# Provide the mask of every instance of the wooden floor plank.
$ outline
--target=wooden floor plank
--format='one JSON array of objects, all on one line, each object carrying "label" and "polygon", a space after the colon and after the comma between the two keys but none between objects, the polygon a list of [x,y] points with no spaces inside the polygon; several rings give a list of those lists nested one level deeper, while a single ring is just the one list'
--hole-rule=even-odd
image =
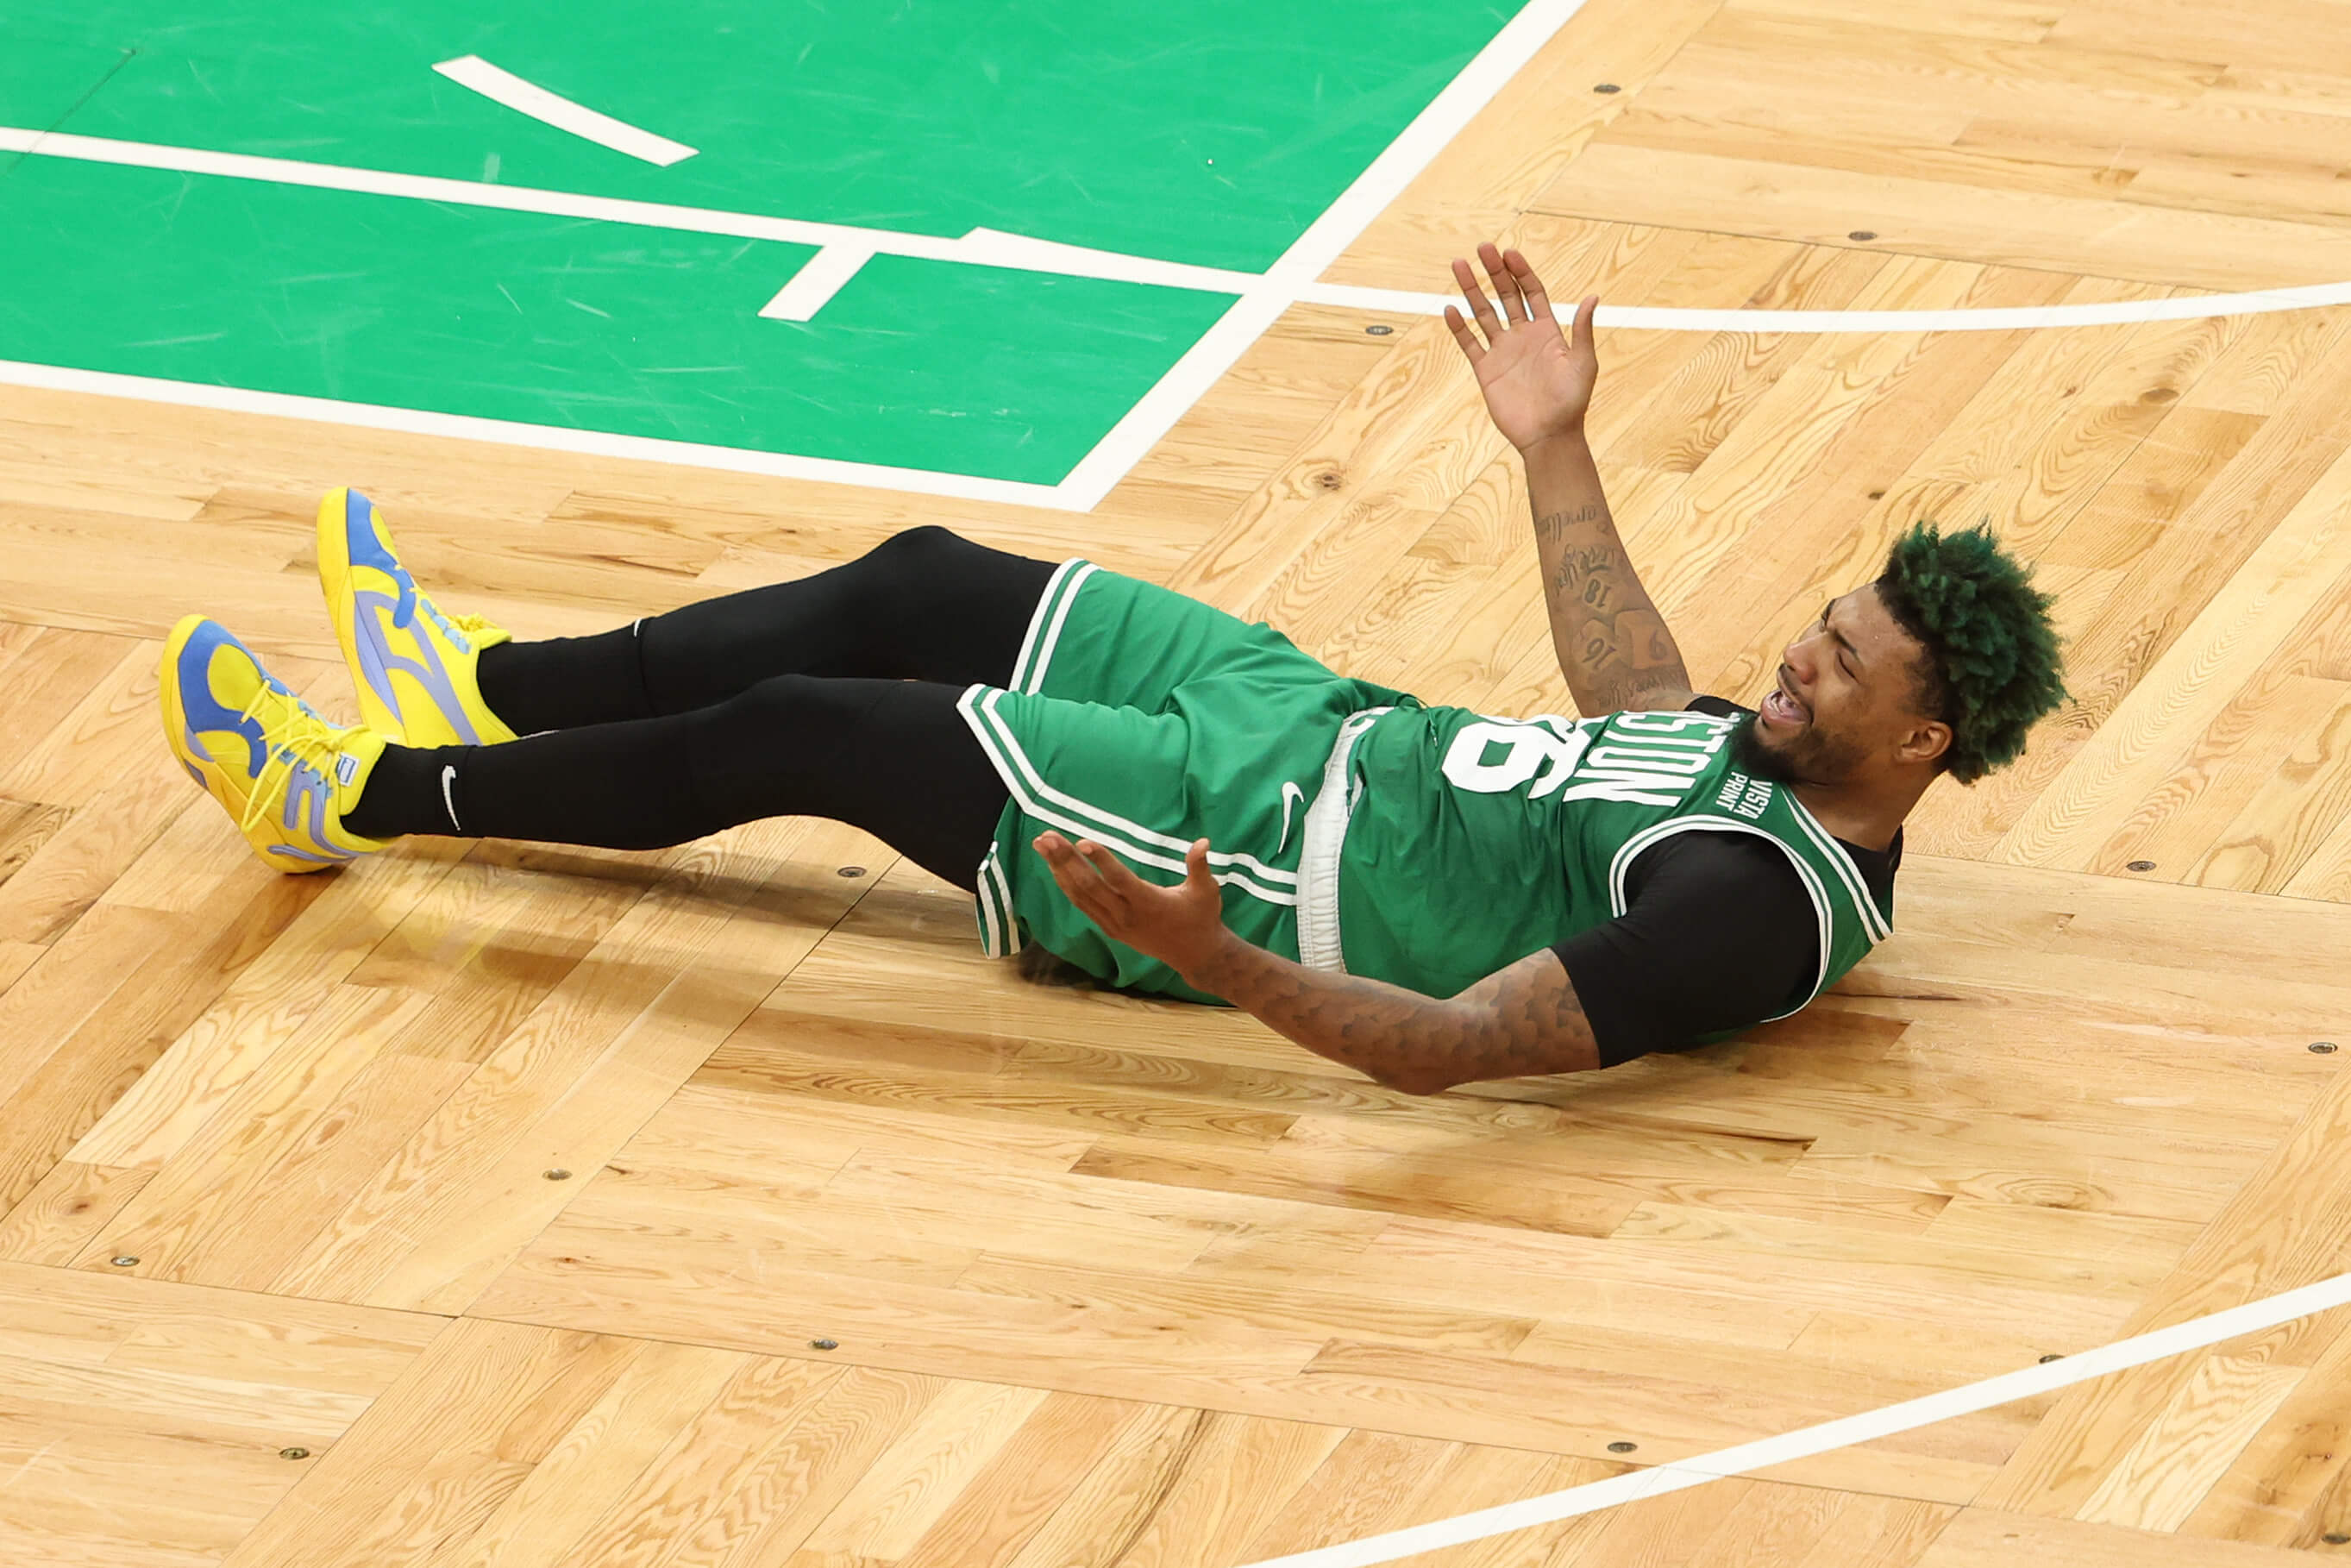
[{"label": "wooden floor plank", "polygon": [[1918,1568],[1982,1568],[2035,1559],[2092,1568],[2293,1568],[2307,1558],[2287,1551],[2241,1543],[2206,1541],[2095,1523],[2050,1520],[1980,1508],[1962,1511],[1917,1561]]},{"label": "wooden floor plank", "polygon": [[446,1327],[441,1319],[8,1263],[0,1269],[0,1353],[8,1394],[0,1403],[0,1458],[14,1479],[0,1520],[0,1551],[26,1564],[122,1563],[142,1568],[220,1560],[300,1483],[316,1462]]}]

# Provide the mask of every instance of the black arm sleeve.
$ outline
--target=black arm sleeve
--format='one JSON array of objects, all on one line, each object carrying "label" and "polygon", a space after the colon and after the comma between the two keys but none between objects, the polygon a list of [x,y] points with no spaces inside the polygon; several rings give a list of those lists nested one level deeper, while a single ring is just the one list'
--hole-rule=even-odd
[{"label": "black arm sleeve", "polygon": [[1627,914],[1555,946],[1594,1034],[1604,1067],[1655,1051],[1688,1048],[1706,1035],[1745,1027],[1784,1011],[1805,994],[1819,971],[1818,915],[1782,850],[1746,834],[1693,831],[1667,838],[1644,852],[1627,873]]}]

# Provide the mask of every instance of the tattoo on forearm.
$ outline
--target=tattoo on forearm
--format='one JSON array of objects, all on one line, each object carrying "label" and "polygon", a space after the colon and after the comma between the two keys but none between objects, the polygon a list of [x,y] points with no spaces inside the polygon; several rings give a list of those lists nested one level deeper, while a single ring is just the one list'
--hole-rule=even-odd
[{"label": "tattoo on forearm", "polygon": [[1559,660],[1579,706],[1591,712],[1613,709],[1687,679],[1681,658],[1668,630],[1626,556],[1605,501],[1600,476],[1587,447],[1560,448],[1557,459],[1529,465],[1528,479],[1543,570],[1542,583]]},{"label": "tattoo on forearm", "polygon": [[1573,631],[1576,653],[1595,681],[1620,674],[1639,675],[1679,667],[1679,656],[1661,618],[1652,609],[1628,608],[1614,616],[1596,614],[1586,617]]},{"label": "tattoo on forearm", "polygon": [[1588,603],[1598,603],[1598,596],[1613,595],[1613,570],[1624,560],[1621,551],[1587,547],[1563,550],[1552,580],[1556,590],[1580,592]]},{"label": "tattoo on forearm", "polygon": [[1595,521],[1606,514],[1604,507],[1597,503],[1587,503],[1580,507],[1551,513],[1539,517],[1536,524],[1538,533],[1547,542],[1555,543],[1560,541],[1570,528]]},{"label": "tattoo on forearm", "polygon": [[1548,961],[1513,965],[1451,1001],[1437,1000],[1371,979],[1314,972],[1252,946],[1195,978],[1193,982],[1245,1009],[1296,1042],[1387,1084],[1416,1092],[1430,1092],[1461,1082],[1584,1070],[1598,1065],[1597,1049],[1573,989]]},{"label": "tattoo on forearm", "polygon": [[[1586,678],[1604,690],[1616,681],[1678,669],[1679,653],[1663,620],[1642,591],[1622,549],[1581,545],[1563,549],[1547,584],[1554,626],[1561,632],[1560,645],[1578,661]],[[1589,505],[1578,513],[1553,513],[1550,518],[1571,517],[1600,511]]]}]

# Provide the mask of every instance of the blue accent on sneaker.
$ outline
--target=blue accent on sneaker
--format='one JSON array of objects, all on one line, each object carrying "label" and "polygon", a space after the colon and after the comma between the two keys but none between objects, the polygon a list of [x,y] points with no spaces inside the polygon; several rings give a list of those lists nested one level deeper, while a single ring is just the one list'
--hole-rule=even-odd
[{"label": "blue accent on sneaker", "polygon": [[[260,722],[250,715],[222,706],[213,692],[209,676],[214,653],[225,644],[251,661],[251,654],[223,626],[208,622],[190,637],[180,652],[179,684],[189,751],[201,750],[195,737],[199,731],[235,733],[244,738],[251,751],[246,776],[257,779],[267,757]],[[265,675],[270,685],[283,690],[273,679]]]},{"label": "blue accent on sneaker", "polygon": [[[452,733],[454,743],[477,745],[509,737],[484,734],[456,685],[458,677],[432,634],[416,624],[419,611],[457,659],[469,659],[476,651],[473,638],[417,588],[413,577],[394,555],[371,500],[360,491],[346,489],[340,545],[352,573],[364,567],[391,583],[393,592],[359,586],[350,575],[329,571],[322,580],[331,606],[339,591],[348,594],[350,630],[346,651],[357,678],[404,735],[423,716],[403,709],[394,674],[411,676]],[[322,546],[322,563],[331,559]]]},{"label": "blue accent on sneaker", "polygon": [[340,816],[364,786],[369,768],[383,749],[382,738],[357,727],[338,730],[267,672],[245,645],[214,621],[190,615],[177,624],[167,641],[158,693],[166,736],[184,770],[226,810],[252,848],[278,871],[308,871],[344,864],[383,846],[343,831]]},{"label": "blue accent on sneaker", "polygon": [[[397,627],[400,610],[391,599],[371,591],[361,590],[352,595],[357,616],[355,641],[364,677],[386,706],[400,712],[391,673],[403,670],[423,685],[438,710],[456,731],[461,744],[475,745],[484,743],[430,638],[413,638],[423,656],[422,660],[392,653],[375,632],[375,613],[390,609]],[[413,601],[413,591],[403,587],[404,601]],[[447,633],[463,649],[464,640],[454,633]],[[444,624],[436,614],[435,624]]]},{"label": "blue accent on sneaker", "polygon": [[419,594],[412,574],[387,550],[376,525],[372,502],[357,490],[346,490],[346,549],[352,566],[372,568],[391,577],[398,586],[398,597],[392,606],[392,625],[405,631],[411,624],[419,607],[461,654],[473,652],[469,640],[429,599]]},{"label": "blue accent on sneaker", "polygon": [[356,854],[335,846],[328,833],[328,826],[332,810],[330,786],[327,779],[308,761],[288,749],[279,752],[279,760],[289,768],[290,777],[281,821],[289,834],[297,834],[308,841],[307,845],[278,843],[277,852],[301,859],[326,862],[340,862],[357,859]]},{"label": "blue accent on sneaker", "polygon": [[392,612],[393,626],[405,630],[413,618],[417,591],[412,576],[384,548],[378,536],[371,501],[357,490],[347,490],[345,519],[346,549],[352,565],[371,567],[386,574],[398,585],[399,596]]}]

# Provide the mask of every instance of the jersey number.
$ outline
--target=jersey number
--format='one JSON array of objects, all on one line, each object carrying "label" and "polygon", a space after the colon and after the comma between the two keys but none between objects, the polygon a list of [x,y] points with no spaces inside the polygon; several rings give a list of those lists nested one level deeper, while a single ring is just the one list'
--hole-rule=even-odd
[{"label": "jersey number", "polygon": [[1533,781],[1530,798],[1542,800],[1563,787],[1592,737],[1580,727],[1569,727],[1563,733],[1541,722],[1487,719],[1462,727],[1449,746],[1441,769],[1454,786],[1475,793],[1498,794],[1518,789]]}]

